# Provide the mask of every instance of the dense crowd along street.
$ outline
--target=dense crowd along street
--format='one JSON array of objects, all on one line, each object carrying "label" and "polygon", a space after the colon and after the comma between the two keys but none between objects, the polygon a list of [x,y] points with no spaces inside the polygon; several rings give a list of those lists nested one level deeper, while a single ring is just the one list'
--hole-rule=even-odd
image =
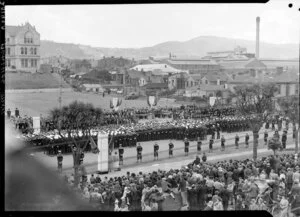
[{"label": "dense crowd along street", "polygon": [[126,176],[107,178],[92,174],[89,179],[85,179],[77,186],[73,185],[74,177],[65,177],[70,187],[74,190],[94,207],[100,210],[113,211],[150,211],[185,210],[266,210],[275,216],[288,216],[291,212],[299,215],[300,210],[300,189],[299,180],[300,176],[299,165],[300,159],[291,154],[284,154],[278,158],[271,156],[260,158],[255,162],[249,159],[243,160],[224,160],[213,164],[205,161],[207,159],[198,157],[184,168],[166,171],[160,169],[149,173],[138,172],[138,174],[127,172]]}]

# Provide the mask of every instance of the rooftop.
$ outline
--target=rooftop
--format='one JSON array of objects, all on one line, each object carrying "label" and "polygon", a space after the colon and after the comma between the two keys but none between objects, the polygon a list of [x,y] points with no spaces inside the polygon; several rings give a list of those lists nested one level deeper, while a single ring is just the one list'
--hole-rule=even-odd
[{"label": "rooftop", "polygon": [[139,71],[153,71],[165,73],[178,73],[182,71],[177,69],[176,69],[172,67],[167,64],[145,64],[143,65],[137,65],[131,68],[132,69]]},{"label": "rooftop", "polygon": [[147,84],[143,87],[150,88],[168,88],[168,84],[166,83],[150,83],[148,84]]},{"label": "rooftop", "polygon": [[218,90],[222,91],[226,90],[224,86],[225,85],[201,85],[203,84],[196,86],[188,88],[186,88],[186,90],[190,90],[194,91],[198,90],[207,91],[218,91]]},{"label": "rooftop", "polygon": [[262,62],[259,60],[255,58],[250,58],[252,59],[248,59],[230,60],[231,59],[221,61],[220,63],[221,67],[226,68],[224,69],[239,68],[266,68],[266,65]]},{"label": "rooftop", "polygon": [[205,59],[172,59],[167,61],[171,64],[177,65],[175,64],[182,65],[220,65],[218,64],[214,61],[209,60]]}]

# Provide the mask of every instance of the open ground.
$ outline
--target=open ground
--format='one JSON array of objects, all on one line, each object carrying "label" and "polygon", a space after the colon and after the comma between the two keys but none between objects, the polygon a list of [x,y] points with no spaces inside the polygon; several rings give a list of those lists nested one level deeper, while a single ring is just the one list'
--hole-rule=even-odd
[{"label": "open ground", "polygon": [[[50,110],[55,107],[59,107],[59,100],[58,102],[59,94],[59,89],[55,92],[51,92],[29,93],[5,93],[5,107],[6,111],[9,107],[12,111],[17,107],[20,111],[21,116],[27,115],[30,116],[39,116],[41,113],[44,117],[48,115]],[[110,99],[113,97],[118,97],[122,99],[122,103],[119,109],[130,108],[137,108],[148,107],[147,102],[145,97],[134,100],[124,100],[123,96],[112,95],[106,95],[103,98],[102,94],[90,93],[85,93],[70,91],[62,93],[62,106],[67,105],[76,100],[86,103],[92,103],[96,107],[100,107],[104,109],[110,109]],[[163,107],[176,105],[178,106],[182,104],[176,102],[171,104],[167,101],[160,100],[157,106]]]}]

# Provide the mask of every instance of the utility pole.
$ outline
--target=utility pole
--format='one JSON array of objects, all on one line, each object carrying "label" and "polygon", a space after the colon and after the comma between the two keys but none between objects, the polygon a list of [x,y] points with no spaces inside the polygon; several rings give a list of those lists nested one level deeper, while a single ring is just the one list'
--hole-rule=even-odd
[{"label": "utility pole", "polygon": [[123,74],[123,95],[125,98],[126,94],[126,90],[125,92],[126,84],[126,67]]},{"label": "utility pole", "polygon": [[[60,86],[59,97],[58,102],[59,100],[59,108],[60,114],[59,127],[58,125],[59,130],[61,130],[61,126],[62,116],[61,112],[62,104],[62,74],[61,70],[59,70],[60,78]],[[61,62],[59,61],[58,61],[59,63]]]}]

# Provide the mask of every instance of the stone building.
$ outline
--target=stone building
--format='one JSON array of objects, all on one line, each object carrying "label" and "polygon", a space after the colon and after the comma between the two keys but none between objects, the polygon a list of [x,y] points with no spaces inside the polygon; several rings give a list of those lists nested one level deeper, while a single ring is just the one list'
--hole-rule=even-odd
[{"label": "stone building", "polygon": [[24,71],[34,73],[38,72],[40,65],[40,34],[36,31],[35,27],[27,22],[25,25],[17,26],[6,26],[5,33],[5,40],[6,44],[5,49],[6,49],[5,62],[5,70],[8,71],[13,70]]}]

